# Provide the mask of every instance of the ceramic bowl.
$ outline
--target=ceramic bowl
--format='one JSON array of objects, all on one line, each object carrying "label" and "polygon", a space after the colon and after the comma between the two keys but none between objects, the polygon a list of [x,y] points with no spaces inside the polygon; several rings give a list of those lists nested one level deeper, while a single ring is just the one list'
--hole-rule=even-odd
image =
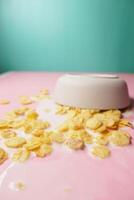
[{"label": "ceramic bowl", "polygon": [[130,100],[128,92],[128,88],[126,82],[116,75],[108,74],[65,74],[58,79],[55,89],[54,96],[55,102],[62,105],[65,105],[73,107],[83,108],[100,109],[120,109],[125,108],[129,105],[130,101]]}]

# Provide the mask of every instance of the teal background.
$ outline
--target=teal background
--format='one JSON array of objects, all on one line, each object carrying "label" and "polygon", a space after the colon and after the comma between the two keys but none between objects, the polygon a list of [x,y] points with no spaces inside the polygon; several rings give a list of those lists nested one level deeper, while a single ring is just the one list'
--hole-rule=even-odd
[{"label": "teal background", "polygon": [[1,71],[10,70],[36,70],[59,71],[106,71],[113,72],[117,71],[124,72],[134,72],[134,0],[0,0],[0,67]]}]

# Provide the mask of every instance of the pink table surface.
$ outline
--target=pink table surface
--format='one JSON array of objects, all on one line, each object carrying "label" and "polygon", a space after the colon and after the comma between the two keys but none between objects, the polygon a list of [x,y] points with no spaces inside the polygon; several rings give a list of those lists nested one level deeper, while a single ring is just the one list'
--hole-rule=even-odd
[{"label": "pink table surface", "polygon": [[[28,199],[36,200],[108,200],[134,200],[134,146],[133,142],[130,146],[122,148],[113,148],[111,157],[104,160],[93,159],[92,157],[88,155],[88,152],[82,151],[67,153],[69,152],[64,152],[59,148],[51,155],[43,159],[33,158],[23,164],[18,164],[8,169],[12,161],[7,161],[2,165],[0,167],[0,190],[0,200],[30,200]],[[21,73],[13,72],[11,73],[0,76],[0,98],[6,98],[11,100],[11,104],[4,106],[0,106],[0,117],[3,117],[4,113],[9,111],[16,107],[20,106],[18,102],[18,96],[25,95],[33,95],[43,88],[48,88],[52,93],[57,79],[63,73],[39,73],[25,72]],[[120,76],[127,81],[130,95],[134,100],[134,75],[126,74],[120,74]],[[26,190],[17,192],[10,189],[9,184],[9,183],[16,181],[22,181],[26,183]],[[134,137],[134,130],[129,130],[130,134]],[[132,121],[133,117],[131,117]]]}]

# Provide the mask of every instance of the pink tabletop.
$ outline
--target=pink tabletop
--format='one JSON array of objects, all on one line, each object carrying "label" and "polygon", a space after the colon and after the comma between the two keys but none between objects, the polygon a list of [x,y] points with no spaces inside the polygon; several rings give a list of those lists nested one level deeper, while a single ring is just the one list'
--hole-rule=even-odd
[{"label": "pink tabletop", "polygon": [[[119,148],[111,148],[112,154],[109,158],[102,160],[95,159],[88,155],[88,152],[84,151],[72,152],[67,152],[58,147],[51,155],[43,159],[35,158],[30,159],[25,163],[12,165],[11,161],[7,161],[2,165],[0,167],[0,200],[30,200],[28,199],[36,200],[109,200],[134,200],[134,145],[132,140],[132,144],[127,147]],[[33,95],[43,88],[48,88],[52,93],[57,79],[63,73],[39,73],[25,72],[21,73],[13,72],[11,73],[0,76],[0,98],[6,98],[11,100],[11,104],[4,106],[0,105],[0,117],[3,117],[4,113],[9,111],[16,107],[20,106],[18,102],[18,96],[25,95]],[[130,95],[134,100],[134,75],[126,74],[121,74],[120,76],[127,81]],[[16,191],[11,189],[11,182],[23,181],[26,185],[25,191]],[[134,134],[134,130],[128,130],[133,138]],[[134,121],[134,115],[129,117]]]}]

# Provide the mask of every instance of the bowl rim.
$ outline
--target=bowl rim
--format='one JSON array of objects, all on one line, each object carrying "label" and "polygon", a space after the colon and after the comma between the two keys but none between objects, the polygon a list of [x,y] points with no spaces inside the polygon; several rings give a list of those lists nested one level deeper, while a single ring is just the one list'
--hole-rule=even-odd
[{"label": "bowl rim", "polygon": [[74,77],[72,78],[77,77],[79,77],[84,78],[82,77],[96,78],[112,79],[119,79],[119,76],[115,74],[106,74],[108,73],[103,74],[91,73],[92,74],[88,73],[68,73],[64,75],[68,77]]}]

